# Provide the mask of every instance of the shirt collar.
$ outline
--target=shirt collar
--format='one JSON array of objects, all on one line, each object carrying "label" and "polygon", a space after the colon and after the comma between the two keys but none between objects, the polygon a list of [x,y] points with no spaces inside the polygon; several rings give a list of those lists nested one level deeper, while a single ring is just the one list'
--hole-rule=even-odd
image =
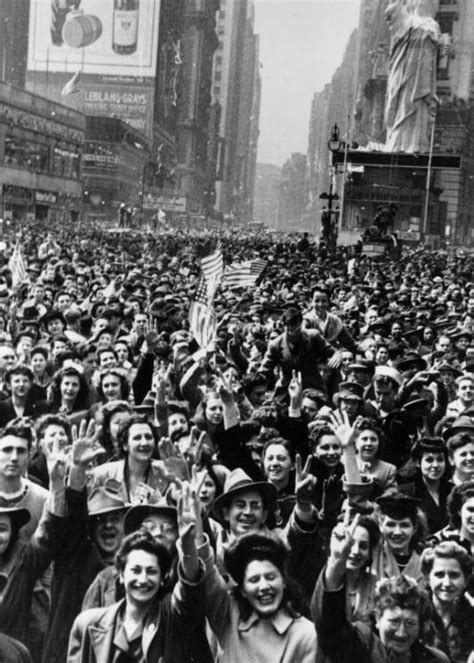
[{"label": "shirt collar", "polygon": [[[268,621],[279,635],[283,635],[290,627],[294,620],[284,609],[279,609]],[[238,627],[239,631],[247,631],[249,630],[260,621],[260,617],[257,612],[253,610],[250,616],[245,620],[240,620]]]}]

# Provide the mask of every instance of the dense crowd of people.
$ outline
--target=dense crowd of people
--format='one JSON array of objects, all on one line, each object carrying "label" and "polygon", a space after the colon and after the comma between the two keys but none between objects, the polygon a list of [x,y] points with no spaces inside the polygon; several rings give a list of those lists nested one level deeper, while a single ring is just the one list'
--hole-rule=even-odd
[{"label": "dense crowd of people", "polygon": [[[358,247],[339,247],[334,252],[305,236],[227,230],[218,232],[162,228],[159,233],[113,232],[82,223],[75,228],[25,223],[19,238],[26,269],[9,261],[16,241],[4,239],[0,253],[0,656],[1,663],[243,663],[437,662],[474,663],[474,588],[472,569],[474,546],[474,283],[470,253],[460,250],[405,249],[399,259],[365,257]],[[189,310],[198,286],[201,260],[219,245],[226,265],[261,257],[267,265],[254,287],[240,289],[221,283],[213,301],[217,322],[215,340],[201,348],[190,331]]]}]

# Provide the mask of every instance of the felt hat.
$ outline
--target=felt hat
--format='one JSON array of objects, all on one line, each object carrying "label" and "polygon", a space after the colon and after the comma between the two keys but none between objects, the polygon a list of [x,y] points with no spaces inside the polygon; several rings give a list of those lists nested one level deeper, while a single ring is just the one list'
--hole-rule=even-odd
[{"label": "felt hat", "polygon": [[374,380],[380,377],[388,378],[395,382],[400,388],[403,383],[403,378],[399,371],[396,368],[382,365],[376,367],[374,376]]},{"label": "felt hat", "polygon": [[133,410],[140,413],[145,413],[154,412],[156,395],[156,391],[149,391],[141,403],[133,406]]},{"label": "felt hat", "polygon": [[465,415],[462,415],[453,422],[452,426],[445,430],[442,435],[443,439],[447,442],[450,438],[459,433],[467,433],[471,435],[474,440],[474,419]]},{"label": "felt hat", "polygon": [[410,351],[405,354],[402,358],[397,361],[395,365],[398,371],[404,371],[416,366],[417,370],[425,370],[427,366],[426,362],[418,353]]},{"label": "felt hat", "polygon": [[350,400],[355,400],[359,402],[363,400],[364,387],[356,382],[341,382],[339,385],[339,390],[334,394],[333,398],[333,402],[337,408],[341,399]]},{"label": "felt hat", "polygon": [[223,509],[227,507],[237,495],[245,491],[252,490],[256,491],[260,493],[265,503],[265,507],[268,511],[275,505],[277,497],[277,490],[274,485],[266,481],[254,482],[241,468],[237,468],[230,473],[225,482],[223,493],[215,501],[213,505],[213,513],[219,520],[223,520]]},{"label": "felt hat", "polygon": [[177,520],[178,516],[176,507],[171,506],[166,503],[166,500],[155,504],[139,504],[131,506],[126,513],[124,521],[124,533],[127,535],[138,530],[146,518],[151,515],[162,515],[170,518],[177,524]]},{"label": "felt hat", "polygon": [[462,371],[451,363],[449,363],[445,360],[439,364],[436,368],[439,372],[445,372],[450,371],[453,375],[454,377],[458,377],[462,375],[463,373]]},{"label": "felt hat", "polygon": [[396,493],[388,495],[379,497],[376,501],[381,512],[382,513],[394,519],[415,518],[417,513],[417,509],[421,501],[402,493]]},{"label": "felt hat", "polygon": [[63,314],[60,310],[56,309],[52,309],[46,313],[41,317],[40,321],[45,328],[50,321],[55,320],[60,320],[66,328],[66,321]]},{"label": "felt hat", "polygon": [[21,507],[0,507],[0,515],[7,515],[11,520],[15,522],[18,528],[19,529],[29,522],[31,518],[31,515],[28,509]]},{"label": "felt hat", "polygon": [[375,362],[364,358],[360,358],[355,360],[354,362],[349,365],[349,370],[355,370],[364,371],[373,376],[375,369]]},{"label": "felt hat", "polygon": [[126,510],[129,506],[123,500],[120,490],[120,483],[112,479],[108,479],[104,485],[96,486],[88,496],[88,510],[89,516],[95,516],[110,512],[122,510]]}]

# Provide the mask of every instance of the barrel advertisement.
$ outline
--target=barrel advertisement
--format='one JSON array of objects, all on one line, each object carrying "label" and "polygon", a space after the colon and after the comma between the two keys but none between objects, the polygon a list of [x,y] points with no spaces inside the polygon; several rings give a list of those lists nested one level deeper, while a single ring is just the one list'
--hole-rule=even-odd
[{"label": "barrel advertisement", "polygon": [[80,69],[83,74],[103,74],[143,78],[156,76],[156,65],[160,2],[156,0],[31,0],[28,61],[28,71],[76,73]]},{"label": "barrel advertisement", "polygon": [[31,0],[28,60],[26,86],[28,90],[74,108],[88,115],[99,115],[121,119],[148,136],[152,136],[152,125],[160,7],[160,0]]}]

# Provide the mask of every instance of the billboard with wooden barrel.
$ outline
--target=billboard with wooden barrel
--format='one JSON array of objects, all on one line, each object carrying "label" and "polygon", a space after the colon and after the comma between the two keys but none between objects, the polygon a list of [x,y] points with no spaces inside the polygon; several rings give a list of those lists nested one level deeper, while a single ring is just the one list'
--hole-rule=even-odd
[{"label": "billboard with wooden barrel", "polygon": [[[27,85],[29,90],[74,107],[89,114],[114,116],[124,120],[148,134],[151,130],[158,43],[160,0],[30,0],[30,18]],[[72,76],[76,76],[75,85],[65,93],[63,89]]]}]

